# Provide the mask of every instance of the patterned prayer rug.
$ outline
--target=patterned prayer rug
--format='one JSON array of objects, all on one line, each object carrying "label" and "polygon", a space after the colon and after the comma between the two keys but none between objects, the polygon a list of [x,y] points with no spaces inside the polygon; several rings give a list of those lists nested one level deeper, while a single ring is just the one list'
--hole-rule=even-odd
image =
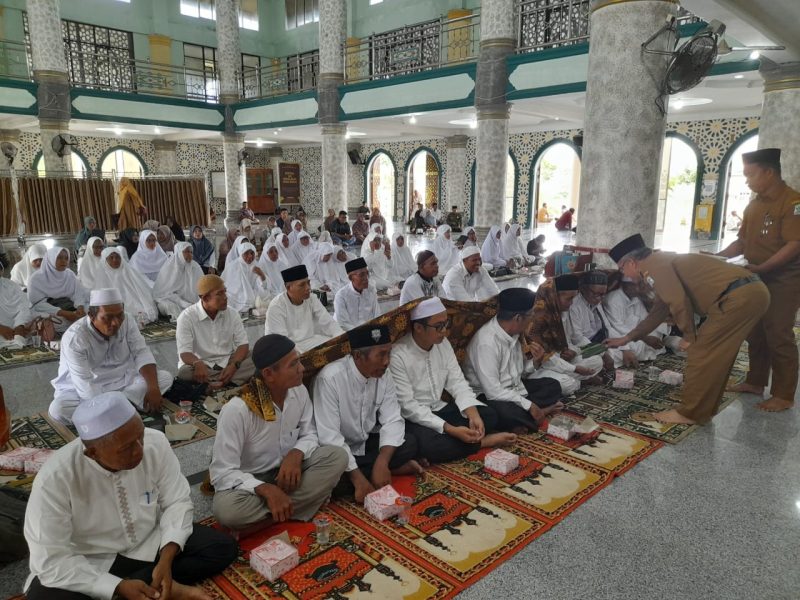
[{"label": "patterned prayer rug", "polygon": [[8,349],[0,349],[0,370],[2,370],[24,365],[46,362],[58,359],[60,353],[56,350],[52,350],[43,345],[37,348],[27,346],[21,349],[12,350]]}]

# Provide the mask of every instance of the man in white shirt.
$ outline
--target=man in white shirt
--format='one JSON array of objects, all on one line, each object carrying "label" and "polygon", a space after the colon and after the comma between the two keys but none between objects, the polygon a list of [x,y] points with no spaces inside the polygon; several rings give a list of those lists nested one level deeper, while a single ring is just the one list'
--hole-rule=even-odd
[{"label": "man in white shirt", "polygon": [[155,430],[147,429],[124,394],[110,391],[83,402],[74,412],[73,421],[80,437],[60,449],[48,459],[36,477],[26,513],[24,532],[30,551],[30,574],[26,586],[28,600],[49,600],[170,598],[203,600],[210,597],[192,585],[223,570],[237,557],[237,548],[234,540],[213,528],[192,524],[193,510],[189,485],[165,436]]},{"label": "man in white shirt", "polygon": [[463,247],[460,253],[460,259],[446,274],[442,284],[444,294],[449,300],[466,301],[484,301],[498,294],[500,289],[483,266],[479,248],[474,245]]},{"label": "man in white shirt", "polygon": [[121,391],[139,411],[159,412],[163,401],[162,394],[170,388],[174,378],[169,372],[157,369],[154,357],[133,319],[126,318],[122,296],[115,287],[91,291],[88,314],[67,329],[62,338],[58,376],[50,382],[56,390],[48,411],[55,420],[69,424],[78,405],[104,392]]},{"label": "man in white shirt", "polygon": [[[491,447],[513,443],[517,435],[510,433],[493,433],[497,424],[497,416],[494,410],[478,401],[463,374],[451,345],[446,337],[450,324],[446,308],[437,296],[423,301],[410,312],[411,331],[395,343],[391,355],[390,370],[407,430],[417,439],[419,457],[433,463],[454,461],[475,453],[483,447]],[[453,400],[447,403],[441,399],[445,389]]]},{"label": "man in white shirt", "polygon": [[342,329],[323,306],[316,296],[312,295],[308,272],[303,264],[280,271],[287,290],[273,299],[268,309],[265,325],[265,334],[274,333],[288,337],[297,344],[298,351],[302,353],[344,333]]},{"label": "man in white shirt", "polygon": [[415,438],[405,432],[405,425],[400,410],[392,377],[387,372],[392,347],[388,328],[382,325],[361,327],[348,332],[352,354],[325,366],[316,377],[314,387],[314,415],[320,442],[341,447],[348,453],[346,473],[355,490],[356,501],[360,503],[368,493],[391,483],[391,475],[422,473],[422,468],[416,460],[417,446]]},{"label": "man in white shirt", "polygon": [[431,250],[423,250],[417,254],[416,260],[418,268],[418,271],[409,277],[405,282],[402,288],[399,303],[401,306],[417,298],[425,297],[442,296],[441,288],[437,279],[439,271],[439,264],[436,256]]},{"label": "man in white shirt", "polygon": [[241,318],[237,311],[228,309],[228,299],[224,281],[219,275],[207,274],[200,278],[197,285],[199,301],[185,309],[177,319],[176,343],[179,360],[177,378],[184,380],[210,384],[210,388],[217,389],[228,384],[242,385],[254,374],[255,368],[249,354],[249,343]]},{"label": "man in white shirt", "polygon": [[540,422],[548,415],[562,408],[560,387],[557,381],[550,378],[531,378],[537,363],[544,355],[544,349],[534,342],[524,347],[520,337],[531,325],[534,314],[535,293],[525,288],[508,288],[499,293],[497,315],[479,329],[470,341],[464,366],[465,375],[477,397],[494,409],[498,416],[498,430],[520,433],[536,430]]},{"label": "man in white shirt", "polygon": [[329,496],[348,463],[344,449],[334,446],[320,446],[314,424],[311,400],[302,380],[304,370],[294,343],[288,337],[269,333],[254,344],[253,358],[258,373],[220,412],[210,471],[211,482],[215,489],[213,504],[214,515],[220,523],[237,530],[291,520],[309,521]]},{"label": "man in white shirt", "polygon": [[369,285],[369,273],[366,262],[362,257],[346,262],[345,267],[350,283],[339,290],[334,299],[334,309],[335,319],[343,329],[350,330],[371,320],[380,315],[377,293]]}]

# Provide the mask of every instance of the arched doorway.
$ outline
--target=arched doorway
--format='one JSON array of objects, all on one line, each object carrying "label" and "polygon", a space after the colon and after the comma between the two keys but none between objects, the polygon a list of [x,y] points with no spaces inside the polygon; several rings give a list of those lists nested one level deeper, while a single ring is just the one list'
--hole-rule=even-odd
[{"label": "arched doorway", "polygon": [[103,176],[114,176],[118,179],[122,177],[142,177],[146,172],[146,168],[143,162],[137,154],[130,150],[122,147],[118,147],[110,150],[103,156],[100,162],[100,171]]},{"label": "arched doorway", "polygon": [[367,161],[366,170],[366,203],[371,210],[376,207],[380,208],[381,215],[388,221],[393,220],[395,209],[395,166],[390,156],[386,152],[378,151]]},{"label": "arched doorway", "polygon": [[[70,152],[70,170],[74,178],[84,178],[88,170],[88,166],[86,160],[74,150]],[[34,171],[36,171],[38,177],[46,177],[46,169],[44,157],[40,152],[34,163]]]},{"label": "arched doorway", "polygon": [[[577,148],[570,140],[554,140],[540,149],[532,162],[531,171],[530,197],[528,212],[528,222],[532,228],[550,227],[550,223],[570,208],[578,209],[581,171],[581,163]],[[540,214],[540,208],[546,208],[546,214]]]},{"label": "arched doorway", "polygon": [[432,205],[438,208],[441,195],[441,165],[437,155],[430,148],[421,148],[413,153],[406,164],[406,188],[405,211],[407,215],[414,211],[410,209],[418,202],[422,203],[424,207],[428,208]]},{"label": "arched doorway", "polygon": [[518,173],[517,162],[513,154],[509,152],[507,157],[506,174],[503,209],[503,222],[511,222],[515,220],[517,216],[516,205],[516,198],[518,186]]},{"label": "arched doorway", "polygon": [[745,209],[751,198],[752,193],[746,182],[743,172],[742,154],[756,150],[758,146],[759,136],[755,133],[736,146],[723,166],[722,191],[721,232],[724,246],[737,237],[741,218]]},{"label": "arched doorway", "polygon": [[702,167],[697,150],[683,139],[674,135],[668,135],[665,139],[662,151],[661,170],[656,220],[656,234],[662,236],[660,247],[668,250],[687,251],[692,236],[695,205],[699,200],[700,189],[699,184],[702,180]]}]

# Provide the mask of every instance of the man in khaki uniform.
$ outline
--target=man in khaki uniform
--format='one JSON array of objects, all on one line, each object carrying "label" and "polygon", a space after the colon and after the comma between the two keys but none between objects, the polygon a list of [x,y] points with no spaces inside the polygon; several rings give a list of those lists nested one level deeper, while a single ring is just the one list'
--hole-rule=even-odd
[{"label": "man in khaki uniform", "polygon": [[[606,340],[607,346],[615,348],[644,338],[671,315],[683,333],[682,350],[688,350],[688,363],[686,368],[681,404],[672,409],[656,413],[651,417],[662,423],[706,424],[716,413],[727,383],[730,371],[742,343],[749,332],[761,318],[769,303],[769,292],[759,278],[745,269],[708,256],[692,254],[685,255],[651,250],[637,233],[618,244],[608,252],[625,276],[635,281],[642,281],[653,289],[657,297],[653,308],[644,320],[624,337]],[[695,314],[707,317],[701,327],[695,327]]]},{"label": "man in khaki uniform", "polygon": [[743,254],[749,263],[747,269],[760,276],[770,291],[771,301],[767,311],[748,336],[749,370],[746,381],[730,389],[737,392],[752,393],[762,396],[772,370],[771,397],[756,405],[763,410],[773,412],[785,410],[792,407],[798,382],[798,352],[793,329],[800,302],[800,193],[787,185],[781,178],[780,149],[764,149],[743,154],[744,172],[749,187],[757,194],[745,210],[737,240],[720,252],[721,256],[733,257]]}]

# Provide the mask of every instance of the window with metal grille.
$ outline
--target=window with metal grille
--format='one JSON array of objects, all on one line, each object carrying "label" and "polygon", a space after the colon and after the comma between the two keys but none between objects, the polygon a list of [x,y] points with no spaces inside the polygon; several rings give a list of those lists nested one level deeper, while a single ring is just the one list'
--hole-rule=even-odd
[{"label": "window with metal grille", "polygon": [[286,18],[286,29],[288,30],[319,21],[319,0],[285,0]]},{"label": "window with metal grille", "polygon": [[184,43],[184,65],[186,69],[185,81],[187,98],[209,102],[214,102],[218,99],[219,91],[219,82],[215,48]]},{"label": "window with metal grille", "polygon": [[[216,13],[214,0],[180,0],[180,13],[185,16],[212,20],[216,20]],[[259,31],[258,5],[258,0],[240,0],[239,21],[240,28]]]}]

